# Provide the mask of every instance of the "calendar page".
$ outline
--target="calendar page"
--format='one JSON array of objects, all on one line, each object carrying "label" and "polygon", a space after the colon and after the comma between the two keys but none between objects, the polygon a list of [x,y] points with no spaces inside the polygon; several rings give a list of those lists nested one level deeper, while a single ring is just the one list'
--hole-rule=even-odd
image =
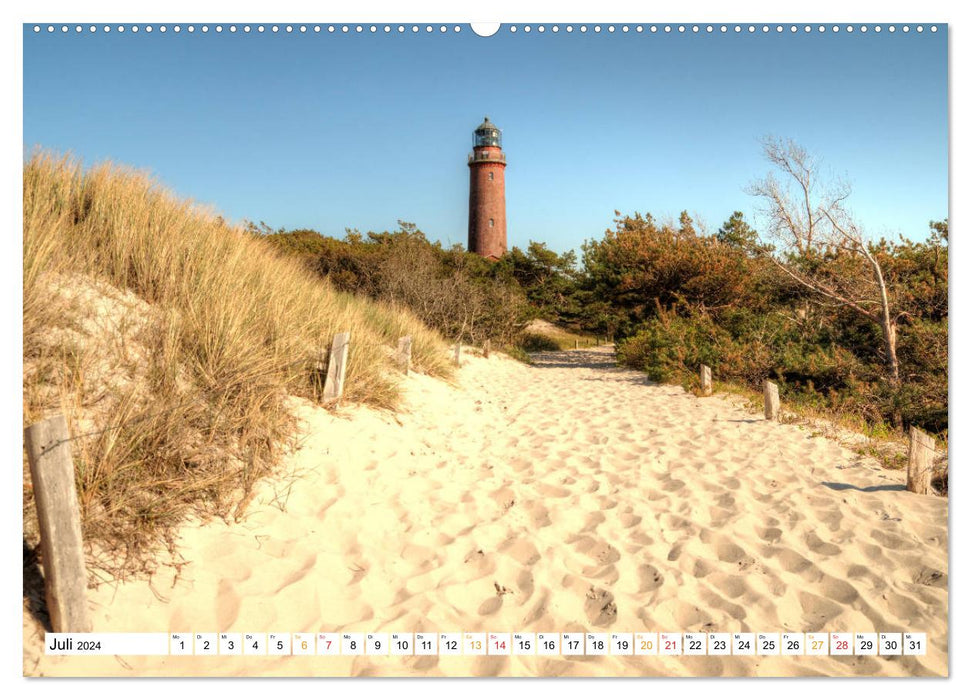
[{"label": "calendar page", "polygon": [[475,24],[395,10],[383,22],[336,19],[322,6],[257,22],[228,12],[155,21],[118,21],[81,7],[56,18],[44,13],[23,19],[23,675],[29,677],[948,677],[949,665],[948,393],[949,27],[947,21],[806,21],[771,22],[651,21],[645,6],[622,21],[509,21]]}]

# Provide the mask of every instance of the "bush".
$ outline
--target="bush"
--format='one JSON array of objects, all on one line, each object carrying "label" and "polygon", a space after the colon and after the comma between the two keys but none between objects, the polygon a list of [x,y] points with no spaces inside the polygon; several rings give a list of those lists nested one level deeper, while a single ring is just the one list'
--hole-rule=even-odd
[{"label": "bush", "polygon": [[531,332],[524,332],[521,337],[517,346],[526,352],[548,352],[561,350],[560,344],[554,339],[541,333]]},{"label": "bush", "polygon": [[400,228],[393,232],[361,234],[351,230],[343,240],[330,239],[305,230],[290,232],[283,231],[266,236],[266,240],[283,250],[302,257],[309,266],[340,289],[357,294],[363,294],[398,307],[406,307],[426,324],[436,329],[451,340],[478,345],[488,338],[499,345],[511,344],[532,315],[524,293],[515,280],[509,278],[501,266],[458,248],[444,249],[437,243],[432,243],[412,224],[400,222]]}]

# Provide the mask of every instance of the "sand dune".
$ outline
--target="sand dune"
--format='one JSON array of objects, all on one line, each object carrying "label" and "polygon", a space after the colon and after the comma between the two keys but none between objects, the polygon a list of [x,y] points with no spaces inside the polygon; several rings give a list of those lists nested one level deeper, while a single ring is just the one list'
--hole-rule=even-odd
[{"label": "sand dune", "polygon": [[395,415],[354,407],[334,415],[301,403],[307,435],[279,478],[262,483],[242,522],[187,525],[178,546],[188,565],[142,580],[90,591],[96,631],[372,632],[453,631],[919,631],[928,633],[926,657],[269,657],[70,658],[41,656],[41,629],[26,619],[24,673],[30,675],[796,675],[947,675],[947,500],[903,491],[904,474],[886,471],[837,444],[793,425],[771,424],[717,396],[699,399],[674,386],[652,385],[641,374],[615,368],[610,348],[539,355],[530,367],[499,356],[466,358],[455,387],[414,374],[406,379],[406,409]]}]

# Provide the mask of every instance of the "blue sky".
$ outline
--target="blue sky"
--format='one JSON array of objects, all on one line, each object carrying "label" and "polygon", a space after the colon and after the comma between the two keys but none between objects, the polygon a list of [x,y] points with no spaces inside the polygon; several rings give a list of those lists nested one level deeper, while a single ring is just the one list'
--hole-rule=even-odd
[{"label": "blue sky", "polygon": [[574,248],[611,226],[614,212],[649,211],[661,219],[686,209],[714,229],[737,208],[753,219],[756,205],[744,186],[767,171],[758,140],[767,133],[796,139],[855,186],[850,204],[871,233],[924,237],[928,221],[948,216],[947,31],[943,24],[937,32],[697,34],[507,32],[481,39],[464,26],[460,34],[254,33],[40,33],[24,28],[24,145],[72,152],[88,163],[109,159],[150,170],[177,193],[211,205],[229,219],[264,221],[274,227],[308,227],[340,237],[346,227],[368,230],[392,229],[399,218],[417,223],[433,240],[466,243],[468,180],[466,160],[474,128],[487,114],[505,133],[509,245],[540,239],[558,251]]}]

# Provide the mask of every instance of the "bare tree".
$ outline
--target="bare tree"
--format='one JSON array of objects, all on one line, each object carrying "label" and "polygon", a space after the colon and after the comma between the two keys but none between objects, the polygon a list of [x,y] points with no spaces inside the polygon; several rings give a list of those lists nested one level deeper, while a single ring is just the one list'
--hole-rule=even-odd
[{"label": "bare tree", "polygon": [[779,245],[778,251],[764,252],[770,260],[790,278],[811,292],[822,303],[848,308],[878,325],[883,337],[883,352],[890,382],[899,385],[900,375],[896,349],[898,323],[905,313],[895,313],[892,294],[887,285],[876,247],[868,238],[845,206],[851,188],[842,181],[825,182],[820,175],[819,162],[793,141],[768,138],[763,141],[764,155],[782,177],[782,182],[772,173],[750,185],[748,192],[763,201],[762,212],[768,221],[768,233]]}]

